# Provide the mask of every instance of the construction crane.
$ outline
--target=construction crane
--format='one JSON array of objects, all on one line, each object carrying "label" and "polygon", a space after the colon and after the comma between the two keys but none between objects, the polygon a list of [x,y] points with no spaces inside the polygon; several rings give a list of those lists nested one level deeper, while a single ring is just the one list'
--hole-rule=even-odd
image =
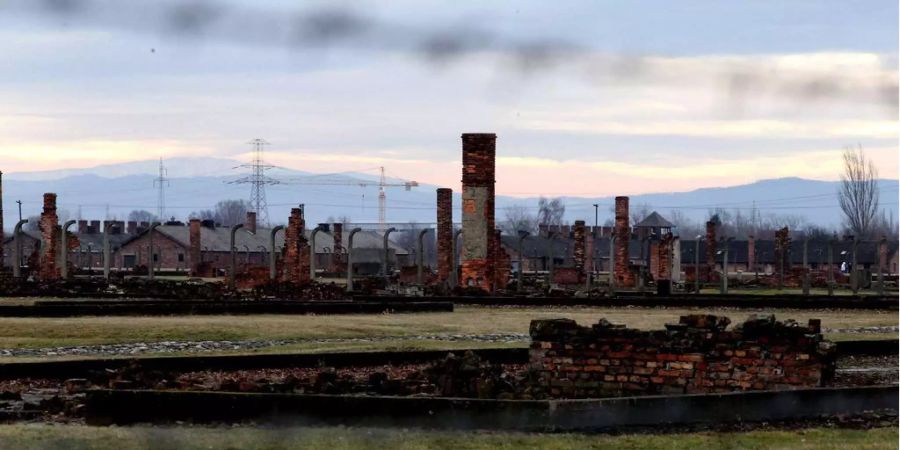
[{"label": "construction crane", "polygon": [[378,190],[379,214],[378,221],[380,230],[384,231],[386,227],[386,198],[385,187],[402,187],[409,191],[414,187],[418,187],[418,182],[401,180],[397,182],[387,182],[384,166],[377,167],[380,175],[377,182],[347,177],[337,178],[326,178],[330,176],[342,175],[340,174],[332,174],[293,178],[287,179],[281,179],[283,184],[303,185],[348,186],[359,186],[364,188],[369,186],[378,185]]}]

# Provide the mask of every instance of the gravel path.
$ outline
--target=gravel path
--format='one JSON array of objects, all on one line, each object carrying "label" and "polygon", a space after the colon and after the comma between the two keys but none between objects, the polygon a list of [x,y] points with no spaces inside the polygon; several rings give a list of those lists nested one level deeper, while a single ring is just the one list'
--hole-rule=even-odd
[{"label": "gravel path", "polygon": [[150,353],[170,353],[174,352],[195,353],[228,350],[251,350],[302,343],[320,344],[339,343],[370,343],[392,341],[461,341],[507,343],[527,342],[530,336],[525,333],[507,333],[503,334],[438,334],[411,336],[380,336],[364,338],[293,339],[269,340],[211,341],[169,341],[59,347],[37,348],[12,348],[0,349],[0,360],[4,357],[30,357],[84,355],[134,355]]}]

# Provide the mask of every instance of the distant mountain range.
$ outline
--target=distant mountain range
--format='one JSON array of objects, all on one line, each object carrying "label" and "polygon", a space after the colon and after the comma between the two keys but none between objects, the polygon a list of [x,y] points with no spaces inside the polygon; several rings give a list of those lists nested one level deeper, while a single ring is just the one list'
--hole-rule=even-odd
[{"label": "distant mountain range", "polygon": [[[158,190],[153,184],[158,172],[158,160],[96,166],[91,168],[3,174],[4,223],[9,230],[18,218],[17,200],[22,200],[22,213],[24,217],[40,214],[43,192],[57,192],[60,215],[101,220],[107,217],[125,219],[130,211],[141,208],[156,213]],[[633,195],[630,199],[632,208],[646,207],[668,217],[676,209],[693,221],[705,220],[714,207],[749,212],[755,205],[762,214],[789,214],[802,217],[808,222],[830,227],[842,222],[837,196],[839,182],[789,178],[781,178],[728,187],[699,189],[687,192]],[[349,217],[354,223],[376,223],[378,215],[378,193],[374,175],[349,173],[326,177],[331,180],[345,180],[347,185],[313,185],[279,184],[266,187],[271,222],[285,222],[291,207],[301,203],[306,204],[307,222],[312,224],[343,216]],[[241,162],[219,158],[180,158],[166,160],[168,182],[165,188],[165,216],[183,220],[193,211],[212,208],[221,199],[249,199],[250,186],[245,184],[228,184],[244,175],[246,169],[235,169]],[[435,222],[435,186],[422,184],[407,191],[402,188],[388,188],[387,193],[387,221],[397,223],[417,222],[425,224]],[[613,197],[564,197],[567,221],[582,219],[593,225],[595,204],[600,205],[598,222],[602,224],[612,217]],[[880,205],[891,214],[897,216],[898,180],[879,180]],[[498,223],[503,220],[507,207],[521,204],[536,212],[538,199],[498,196],[496,202]],[[317,175],[299,171],[277,169],[270,172],[273,177],[284,180]],[[454,205],[460,205],[457,192]],[[458,208],[454,215],[455,219],[460,218]]]}]

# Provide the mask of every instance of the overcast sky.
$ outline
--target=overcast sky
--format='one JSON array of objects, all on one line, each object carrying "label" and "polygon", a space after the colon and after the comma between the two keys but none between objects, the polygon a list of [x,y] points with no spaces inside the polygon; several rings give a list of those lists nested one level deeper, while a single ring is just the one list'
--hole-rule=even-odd
[{"label": "overcast sky", "polygon": [[579,1],[357,1],[349,2],[0,0],[0,156],[4,172],[33,171],[179,156],[246,157],[250,138],[269,140],[268,161],[284,167],[321,172],[349,171],[384,165],[392,176],[458,188],[461,132],[498,133],[498,193],[516,195],[561,194],[594,196],[674,191],[789,176],[836,180],[843,146],[861,144],[875,160],[883,177],[898,177],[898,1]]}]

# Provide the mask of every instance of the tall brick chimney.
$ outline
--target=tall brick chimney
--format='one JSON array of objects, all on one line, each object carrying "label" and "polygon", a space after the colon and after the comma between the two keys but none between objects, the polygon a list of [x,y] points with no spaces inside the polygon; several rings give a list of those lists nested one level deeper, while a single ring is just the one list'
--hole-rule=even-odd
[{"label": "tall brick chimney", "polygon": [[615,198],[615,268],[614,273],[618,287],[629,287],[634,286],[635,279],[629,267],[629,246],[631,238],[631,231],[629,223],[629,198],[626,196],[619,196]]},{"label": "tall brick chimney", "polygon": [[257,229],[257,216],[256,212],[252,211],[247,211],[246,216],[246,222],[244,228],[249,232],[255,234]]},{"label": "tall brick chimney", "polygon": [[716,260],[717,244],[716,231],[717,223],[713,221],[706,221],[706,252],[708,277],[708,281],[712,281],[717,278],[715,276]]},{"label": "tall brick chimney", "polygon": [[128,221],[127,224],[126,233],[130,235],[133,235],[137,233],[137,222],[135,221]]},{"label": "tall brick chimney", "polygon": [[201,234],[202,224],[200,219],[196,218],[192,218],[189,222],[189,255],[191,267],[191,276],[200,276],[201,250]]},{"label": "tall brick chimney", "polygon": [[453,236],[452,213],[452,190],[448,188],[438,188],[436,192],[437,196],[437,273],[439,282],[446,282],[450,279],[450,275],[453,265]]},{"label": "tall brick chimney", "polygon": [[462,161],[463,165],[462,178],[462,199],[463,249],[461,261],[461,281],[463,286],[477,287],[490,292],[494,287],[494,257],[498,243],[494,233],[495,227],[494,210],[496,135],[491,133],[467,133],[462,135]]},{"label": "tall brick chimney", "polygon": [[586,262],[586,231],[585,222],[582,220],[576,220],[573,228],[574,250],[574,259],[575,267],[577,271],[580,283],[584,281]]},{"label": "tall brick chimney", "polygon": [[296,283],[305,283],[309,281],[309,261],[310,251],[308,242],[305,236],[305,222],[302,208],[292,208],[287,227],[285,231],[284,264],[286,275],[286,281],[290,281]]},{"label": "tall brick chimney", "polygon": [[78,220],[77,225],[79,235],[80,234],[87,234],[88,232],[88,221],[86,220]]},{"label": "tall brick chimney", "polygon": [[45,193],[43,197],[43,211],[40,217],[39,227],[42,239],[41,250],[40,270],[39,274],[42,281],[50,281],[58,279],[60,275],[57,269],[57,254],[59,250],[58,244],[59,236],[57,229],[59,227],[56,204],[57,195],[53,193]]},{"label": "tall brick chimney", "polygon": [[91,220],[90,223],[88,230],[89,234],[96,234],[100,233],[101,230],[100,225],[101,222],[98,220]]}]

